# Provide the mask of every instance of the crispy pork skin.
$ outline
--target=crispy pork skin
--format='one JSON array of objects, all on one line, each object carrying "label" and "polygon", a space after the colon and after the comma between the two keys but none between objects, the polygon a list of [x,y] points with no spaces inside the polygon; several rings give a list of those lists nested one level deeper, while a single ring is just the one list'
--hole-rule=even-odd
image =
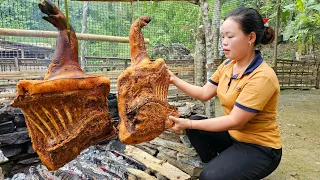
[{"label": "crispy pork skin", "polygon": [[152,140],[161,134],[167,128],[172,127],[173,123],[168,120],[168,116],[171,115],[179,117],[179,115],[176,107],[169,105],[167,101],[168,90],[170,77],[166,70],[167,68],[164,59],[158,59],[155,61],[151,61],[146,52],[143,35],[141,29],[148,24],[152,20],[148,17],[143,16],[139,18],[132,24],[129,35],[131,66],[126,69],[118,78],[117,84],[118,96],[118,106],[120,121],[118,128],[120,141],[126,144],[136,144]]},{"label": "crispy pork skin", "polygon": [[49,16],[42,17],[53,25],[58,29],[59,33],[56,43],[56,47],[52,61],[45,76],[44,80],[23,80],[18,82],[17,89],[17,95],[12,104],[13,107],[19,107],[23,112],[26,119],[27,126],[32,142],[34,151],[36,151],[44,165],[50,170],[55,170],[61,167],[78,156],[81,151],[99,142],[107,139],[115,135],[115,128],[113,127],[112,120],[109,114],[107,96],[110,90],[110,78],[85,75],[81,69],[78,62],[78,44],[76,35],[72,27],[68,30],[65,16],[55,5],[48,1],[44,0],[39,5],[40,10]]}]

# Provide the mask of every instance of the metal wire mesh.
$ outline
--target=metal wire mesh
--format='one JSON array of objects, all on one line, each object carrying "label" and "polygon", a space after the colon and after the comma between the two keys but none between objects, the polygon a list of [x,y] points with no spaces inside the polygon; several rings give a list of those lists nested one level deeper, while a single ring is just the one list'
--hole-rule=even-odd
[{"label": "metal wire mesh", "polygon": [[[197,19],[199,12],[199,7],[193,4],[184,2],[137,2],[133,3],[127,2],[89,2],[86,31],[85,33],[92,34],[127,37],[132,20],[144,15],[152,18],[151,23],[143,29],[144,36],[151,41],[147,48],[151,57],[153,54],[153,47],[161,44],[182,43],[191,51],[194,47],[194,43],[190,29],[195,29],[197,25]],[[38,7],[39,0],[2,0],[0,3],[0,28],[20,29],[31,30],[58,31],[53,26],[41,18],[45,14],[42,14]],[[27,44],[33,48],[32,52],[39,51],[33,55],[28,55],[29,52],[24,52],[26,57],[44,56],[49,55],[39,53],[45,48],[55,49],[55,38],[22,37],[0,36],[1,43],[0,48],[12,50],[1,51],[0,57],[10,57],[19,56],[18,51],[21,47],[20,43]],[[86,56],[107,57],[129,58],[129,43],[125,43],[94,41],[89,40],[85,41],[86,49]],[[77,33],[81,33],[82,29],[82,24],[84,2],[68,1],[69,19],[71,24]],[[51,1],[65,13],[64,1],[58,0]],[[184,13],[183,19],[176,15],[180,13]],[[81,52],[79,42],[79,57]],[[163,25],[163,19],[167,20]],[[175,25],[172,25],[173,20]]]}]

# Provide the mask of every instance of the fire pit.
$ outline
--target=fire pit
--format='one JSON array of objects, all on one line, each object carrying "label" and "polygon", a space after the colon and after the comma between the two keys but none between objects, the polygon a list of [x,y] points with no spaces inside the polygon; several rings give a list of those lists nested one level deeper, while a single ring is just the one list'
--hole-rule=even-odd
[{"label": "fire pit", "polygon": [[[25,126],[24,119],[19,109],[14,109],[6,105],[0,109],[0,125],[1,131],[0,138],[0,179],[6,178],[6,180],[45,179],[59,180],[62,179],[90,179],[108,179],[112,180],[141,179],[197,179],[203,166],[202,163],[185,135],[172,132],[168,130],[152,141],[131,146],[127,146],[121,143],[116,137],[100,143],[85,150],[75,159],[56,171],[49,172],[44,165],[42,165],[36,153],[32,150],[32,146]],[[203,112],[203,107],[192,103],[174,103],[182,117],[187,117],[194,114]],[[117,115],[116,96],[111,94],[108,99],[113,104],[109,105],[112,116],[116,120],[118,119]],[[2,159],[1,154],[4,154]]]}]

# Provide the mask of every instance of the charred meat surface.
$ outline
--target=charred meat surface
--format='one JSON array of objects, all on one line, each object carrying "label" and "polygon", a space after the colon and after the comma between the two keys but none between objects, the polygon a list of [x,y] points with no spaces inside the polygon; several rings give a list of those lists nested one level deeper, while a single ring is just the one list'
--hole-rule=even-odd
[{"label": "charred meat surface", "polygon": [[44,165],[50,170],[55,170],[61,167],[78,156],[80,152],[90,146],[114,136],[115,134],[115,129],[112,124],[112,120],[109,114],[107,96],[110,90],[110,80],[106,77],[90,76],[85,74],[81,69],[78,62],[78,44],[76,35],[72,27],[68,30],[65,16],[54,4],[47,0],[43,0],[39,5],[40,10],[48,16],[42,18],[51,23],[58,29],[59,33],[56,43],[56,48],[54,54],[53,59],[43,80],[21,80],[17,85],[17,95],[12,104],[13,107],[18,107],[23,111],[30,136],[32,140],[34,150],[36,151]]},{"label": "charred meat surface", "polygon": [[167,68],[164,60],[162,59],[151,61],[147,54],[144,42],[144,38],[141,29],[148,24],[152,20],[148,17],[144,16],[139,18],[132,24],[129,35],[131,66],[126,69],[118,78],[117,84],[118,96],[118,106],[120,121],[118,128],[120,141],[126,144],[136,144],[152,140],[158,136],[168,128],[173,126],[173,122],[168,122],[168,116],[171,115],[179,117],[177,108],[168,104],[167,97],[170,77],[166,70]]}]

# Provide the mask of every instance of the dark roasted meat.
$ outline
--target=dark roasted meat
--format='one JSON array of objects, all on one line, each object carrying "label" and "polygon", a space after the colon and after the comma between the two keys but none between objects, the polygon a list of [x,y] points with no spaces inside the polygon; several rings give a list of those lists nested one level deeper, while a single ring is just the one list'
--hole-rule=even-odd
[{"label": "dark roasted meat", "polygon": [[44,0],[39,5],[40,10],[47,15],[43,18],[58,28],[59,34],[56,43],[56,48],[53,59],[45,76],[44,80],[23,80],[18,82],[17,89],[17,96],[12,104],[13,107],[19,107],[23,112],[26,119],[28,130],[32,140],[33,148],[36,151],[44,165],[50,170],[55,170],[61,167],[78,156],[82,150],[103,140],[105,140],[115,135],[115,129],[112,124],[112,120],[109,114],[107,96],[110,90],[110,78],[85,75],[81,69],[78,62],[78,44],[76,35],[72,27],[68,32],[66,19],[62,12],[51,2]]}]

